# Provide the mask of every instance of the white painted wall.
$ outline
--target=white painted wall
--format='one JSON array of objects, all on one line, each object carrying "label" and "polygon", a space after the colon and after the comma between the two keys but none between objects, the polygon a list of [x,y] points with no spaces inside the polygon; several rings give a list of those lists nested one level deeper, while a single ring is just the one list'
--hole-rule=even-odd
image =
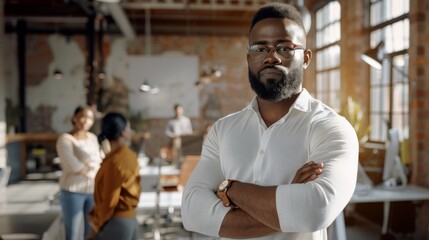
[{"label": "white painted wall", "polygon": [[189,117],[198,117],[199,113],[199,93],[194,84],[198,78],[198,56],[192,55],[185,55],[181,53],[173,52],[175,53],[166,53],[162,55],[140,56],[129,56],[130,76],[130,80],[129,85],[133,90],[137,90],[144,80],[148,81],[149,85],[159,88],[159,93],[155,94],[144,93],[137,91],[132,92],[129,97],[130,101],[130,108],[132,112],[145,111],[149,118],[169,118],[174,116],[173,106],[177,103],[181,104],[184,108],[185,114]]},{"label": "white painted wall", "polygon": [[[126,84],[130,90],[129,102],[131,112],[135,113],[143,111],[146,118],[169,118],[173,116],[173,104],[178,103],[183,105],[185,110],[185,114],[190,117],[198,117],[199,113],[199,106],[198,91],[194,84],[198,77],[198,56],[194,55],[185,55],[180,52],[168,52],[161,55],[128,55],[126,51],[127,47],[127,41],[123,38],[117,38],[112,42],[110,54],[106,60],[106,71],[107,79],[105,83],[107,87],[112,84],[111,80],[115,78],[122,79]],[[146,78],[151,85],[161,88],[158,94],[140,93],[139,87]]]}]

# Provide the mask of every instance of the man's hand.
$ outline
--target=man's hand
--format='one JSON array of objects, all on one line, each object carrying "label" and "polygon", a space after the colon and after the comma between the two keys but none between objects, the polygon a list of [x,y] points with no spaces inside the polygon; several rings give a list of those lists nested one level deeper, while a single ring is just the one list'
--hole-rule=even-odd
[{"label": "man's hand", "polygon": [[301,183],[306,183],[306,182],[315,180],[322,172],[324,167],[323,163],[316,163],[312,161],[309,161],[309,162],[303,165],[296,173],[294,178],[292,182],[292,184]]}]

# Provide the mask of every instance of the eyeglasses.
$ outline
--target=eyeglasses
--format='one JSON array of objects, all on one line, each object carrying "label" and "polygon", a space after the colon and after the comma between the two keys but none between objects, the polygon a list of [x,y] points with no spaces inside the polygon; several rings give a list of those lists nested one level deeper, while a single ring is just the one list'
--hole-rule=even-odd
[{"label": "eyeglasses", "polygon": [[271,49],[274,49],[274,51],[277,55],[277,56],[283,60],[289,60],[293,58],[296,49],[297,50],[305,50],[305,48],[299,45],[290,42],[286,42],[284,43],[280,43],[274,46],[270,46],[261,44],[255,44],[249,47],[248,49],[248,53],[251,60],[251,61],[255,62],[259,62],[264,60],[270,53]]}]

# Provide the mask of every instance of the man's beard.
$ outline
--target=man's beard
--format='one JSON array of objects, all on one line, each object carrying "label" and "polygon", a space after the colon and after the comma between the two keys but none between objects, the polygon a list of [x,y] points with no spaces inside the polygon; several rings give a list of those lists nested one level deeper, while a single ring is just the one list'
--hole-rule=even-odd
[{"label": "man's beard", "polygon": [[271,68],[281,72],[283,76],[280,80],[273,79],[271,78],[267,79],[265,83],[261,82],[260,72],[258,72],[256,76],[249,68],[249,81],[252,88],[259,98],[269,101],[276,102],[289,98],[294,94],[298,93],[299,90],[303,81],[303,69],[299,68],[295,68],[291,70],[288,74],[285,74],[285,71],[275,66]]}]

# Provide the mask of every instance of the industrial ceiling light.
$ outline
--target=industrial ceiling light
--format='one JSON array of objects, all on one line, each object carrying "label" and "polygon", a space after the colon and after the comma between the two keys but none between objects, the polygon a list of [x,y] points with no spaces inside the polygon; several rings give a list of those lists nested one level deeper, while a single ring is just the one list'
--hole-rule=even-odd
[{"label": "industrial ceiling light", "polygon": [[381,70],[382,68],[382,61],[384,57],[385,51],[384,46],[384,42],[382,41],[374,48],[370,49],[365,52],[360,56],[362,60],[371,66],[377,69]]},{"label": "industrial ceiling light", "polygon": [[102,69],[100,72],[99,70],[97,77],[98,75],[98,78],[102,80],[106,78],[106,74]]},{"label": "industrial ceiling light", "polygon": [[155,94],[160,92],[160,89],[158,87],[154,87],[150,86],[147,80],[145,80],[140,86],[140,88],[139,88],[141,92],[146,93]]},{"label": "industrial ceiling light", "polygon": [[148,81],[144,81],[140,86],[140,91],[144,92],[148,92],[152,89],[151,88],[147,82]]},{"label": "industrial ceiling light", "polygon": [[54,78],[57,80],[61,80],[63,76],[63,74],[61,70],[57,68],[56,68],[53,73],[54,74]]}]

